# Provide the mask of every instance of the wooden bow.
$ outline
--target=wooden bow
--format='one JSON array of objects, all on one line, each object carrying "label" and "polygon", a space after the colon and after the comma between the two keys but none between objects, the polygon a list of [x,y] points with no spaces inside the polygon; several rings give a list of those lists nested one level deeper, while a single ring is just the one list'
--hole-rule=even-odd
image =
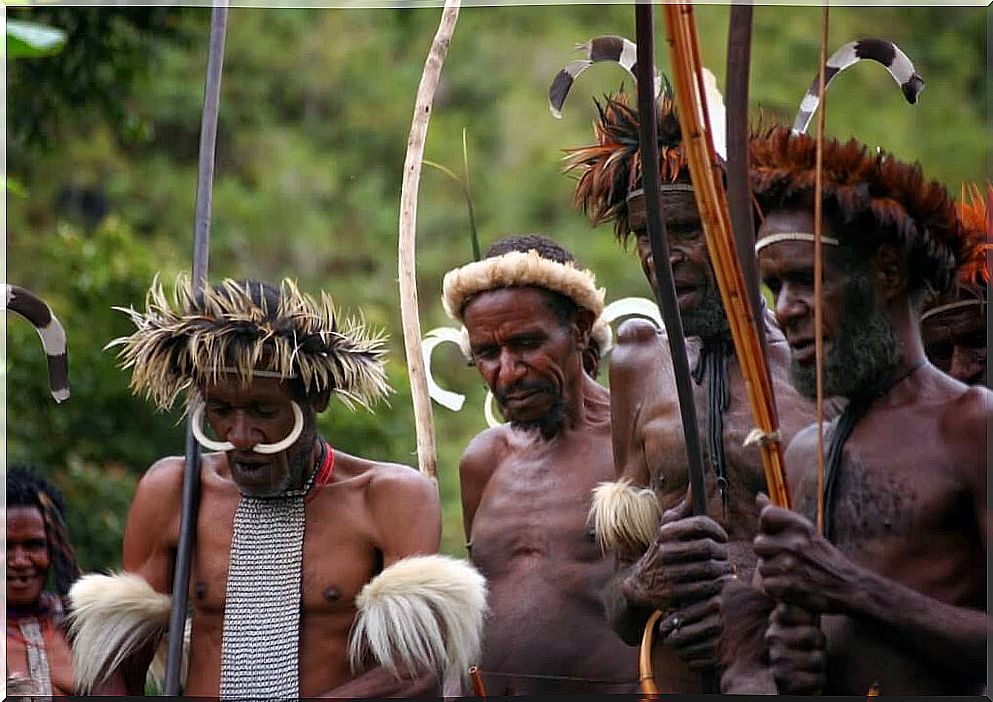
[{"label": "wooden bow", "polygon": [[437,462],[435,434],[422,346],[417,298],[415,249],[417,197],[426,135],[435,92],[459,12],[460,0],[446,0],[441,20],[425,65],[417,92],[402,179],[398,244],[398,264],[400,303],[405,350],[413,403],[419,470],[433,480],[437,481]]},{"label": "wooden bow", "polygon": [[665,4],[664,11],[671,62],[673,83],[683,142],[709,254],[728,320],[737,357],[741,365],[749,401],[756,424],[751,440],[760,450],[770,499],[774,504],[789,508],[790,500],[784,473],[782,449],[772,385],[756,320],[755,310],[736,254],[722,171],[715,153],[707,117],[707,109],[696,27],[691,4]]}]

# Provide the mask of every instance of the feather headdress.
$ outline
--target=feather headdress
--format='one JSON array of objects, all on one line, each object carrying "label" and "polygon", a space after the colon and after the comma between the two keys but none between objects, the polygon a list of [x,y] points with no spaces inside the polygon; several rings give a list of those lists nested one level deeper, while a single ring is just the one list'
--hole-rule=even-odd
[{"label": "feather headdress", "polygon": [[963,184],[961,198],[957,206],[967,242],[968,253],[958,268],[956,274],[958,284],[984,288],[989,284],[991,275],[988,255],[993,248],[993,185],[987,181],[985,191],[977,184]]},{"label": "feather headdress", "polygon": [[[954,203],[943,183],[926,180],[919,165],[904,164],[882,150],[871,153],[866,146],[853,139],[845,143],[834,140],[825,141],[823,151],[824,202],[834,207],[839,219],[847,225],[837,234],[843,245],[870,248],[886,243],[898,244],[910,265],[909,293],[931,288],[938,293],[950,287],[956,264],[963,260],[967,244]],[[804,134],[792,134],[788,127],[776,126],[753,138],[750,145],[750,164],[753,193],[762,211],[813,197],[816,172],[816,139]]]},{"label": "feather headdress", "polygon": [[131,389],[154,401],[160,409],[170,409],[179,394],[187,393],[187,410],[205,382],[217,380],[224,372],[236,375],[246,385],[254,375],[297,379],[308,394],[331,390],[348,406],[355,402],[367,407],[391,391],[384,371],[385,335],[370,331],[361,319],[342,318],[329,295],[322,291],[320,302],[301,292],[292,280],[284,279],[279,289],[260,283],[227,279],[216,285],[195,289],[188,275],[178,276],[173,305],[169,304],[157,277],[147,294],[144,313],[130,308],[115,308],[129,315],[137,328],[133,334],[113,340],[106,348],[121,346],[122,369],[132,368]]},{"label": "feather headdress", "polygon": [[[593,225],[614,220],[616,236],[623,241],[630,235],[628,194],[641,187],[641,168],[639,148],[639,121],[637,107],[629,104],[625,92],[595,100],[597,116],[593,124],[595,143],[589,146],[567,149],[565,172],[579,175],[573,203],[584,210]],[[658,99],[658,133],[660,176],[663,181],[674,182],[678,179],[689,180],[688,162],[683,148],[680,129],[672,93],[664,88]]]}]

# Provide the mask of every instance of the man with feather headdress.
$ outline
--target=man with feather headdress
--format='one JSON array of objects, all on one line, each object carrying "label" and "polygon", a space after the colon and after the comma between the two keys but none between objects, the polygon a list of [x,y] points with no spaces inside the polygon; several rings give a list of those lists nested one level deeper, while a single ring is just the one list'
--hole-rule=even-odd
[{"label": "man with feather headdress", "polygon": [[[621,326],[609,368],[616,481],[597,487],[591,513],[601,544],[618,556],[621,570],[606,594],[607,613],[618,631],[631,645],[638,642],[651,611],[663,610],[659,631],[665,636],[652,654],[661,692],[701,692],[700,672],[716,669],[722,584],[734,573],[749,579],[756,561],[751,549],[756,521],[755,495],[765,484],[759,451],[742,445],[754,427],[741,369],[734,352],[728,324],[705,243],[673,100],[666,85],[658,98],[658,133],[662,201],[672,268],[693,378],[697,412],[707,423],[700,427],[707,465],[708,512],[715,518],[691,516],[687,496],[689,476],[672,363],[665,335],[647,322],[632,319]],[[638,112],[623,92],[598,102],[593,145],[569,150],[568,171],[579,175],[575,198],[594,225],[611,221],[620,244],[634,239],[642,269],[650,285],[656,286],[656,268],[648,238],[639,153]],[[814,407],[791,388],[786,375],[788,353],[783,336],[768,313],[762,313],[770,371],[774,385],[784,442],[813,419]],[[709,104],[720,107],[712,76]]]},{"label": "man with feather headdress", "polygon": [[[795,512],[758,501],[762,511],[754,547],[767,608],[753,611],[755,639],[726,649],[731,658],[724,689],[758,691],[765,675],[765,692],[864,695],[873,687],[886,695],[976,695],[984,686],[989,620],[986,609],[986,552],[991,534],[987,505],[986,431],[993,416],[993,393],[983,387],[969,387],[933,367],[925,357],[919,323],[921,301],[951,285],[956,263],[971,258],[970,243],[944,185],[925,179],[920,169],[858,143],[828,141],[823,148],[823,392],[849,399],[843,413],[826,427],[827,446],[823,493],[819,487],[817,425],[802,431],[790,444],[784,456]],[[790,375],[799,392],[812,397],[816,388],[813,207],[817,158],[815,139],[779,127],[751,141],[752,186],[763,217],[756,244],[762,277],[775,298],[775,312],[791,347]],[[814,524],[818,511],[823,517],[823,536]]]},{"label": "man with feather headdress", "polygon": [[962,197],[958,205],[960,216],[967,236],[975,238],[974,255],[959,266],[956,272],[956,284],[948,292],[929,301],[922,312],[921,322],[926,354],[931,362],[955,378],[967,384],[987,384],[987,327],[986,322],[990,275],[989,250],[993,243],[993,230],[989,218],[992,213],[989,203],[993,197],[993,185],[987,183],[985,194],[978,186],[964,187]]},{"label": "man with feather headdress", "polygon": [[[436,555],[440,537],[440,510],[435,485],[412,469],[347,454],[319,435],[315,421],[333,397],[367,406],[388,393],[382,338],[355,320],[342,318],[326,293],[316,302],[287,279],[278,287],[255,281],[231,281],[199,288],[181,276],[171,305],[157,283],[148,294],[145,311],[127,310],[138,330],[114,342],[132,376],[132,387],[166,410],[182,396],[198,442],[214,452],[203,455],[200,476],[201,499],[191,580],[192,617],[185,695],[295,699],[326,694],[343,697],[436,694],[449,668],[463,670],[475,656],[485,603],[485,582],[466,563]],[[153,465],[140,482],[127,520],[122,574],[84,576],[72,589],[74,652],[82,692],[141,694],[145,672],[169,618],[171,576],[179,534],[184,458],[168,457]]]}]

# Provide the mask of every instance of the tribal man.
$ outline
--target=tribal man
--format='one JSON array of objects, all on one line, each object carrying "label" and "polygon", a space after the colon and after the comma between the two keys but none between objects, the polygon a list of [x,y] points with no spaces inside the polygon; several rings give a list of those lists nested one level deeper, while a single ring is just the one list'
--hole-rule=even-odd
[{"label": "tribal man", "polygon": [[987,312],[990,272],[988,257],[990,245],[993,241],[993,229],[988,219],[990,212],[987,198],[993,198],[993,186],[987,184],[986,194],[974,186],[967,191],[963,188],[963,197],[958,206],[965,233],[980,242],[974,249],[975,255],[960,264],[956,272],[956,283],[950,291],[928,302],[920,316],[926,355],[933,364],[966,384],[987,384]]},{"label": "tribal man", "polygon": [[[316,418],[333,397],[367,406],[388,392],[382,337],[368,334],[363,324],[341,317],[325,293],[318,303],[287,280],[278,288],[261,282],[228,280],[198,289],[181,277],[171,306],[159,285],[152,285],[144,312],[127,309],[138,331],[117,341],[126,368],[132,368],[132,387],[166,410],[183,393],[197,440],[212,452],[202,456],[199,515],[190,589],[192,616],[186,695],[260,698],[337,697],[438,694],[444,674],[474,662],[485,605],[485,582],[468,564],[439,556],[440,510],[435,485],[412,469],[349,455],[317,434]],[[171,581],[179,535],[184,459],[174,456],[160,460],[141,479],[129,514],[124,543],[124,573],[116,576],[85,576],[71,592],[77,673],[82,692],[141,694],[146,668],[169,616]]]},{"label": "tribal man", "polygon": [[484,259],[449,272],[444,279],[444,304],[447,314],[465,324],[474,363],[510,423],[486,430],[471,441],[460,462],[463,517],[472,561],[489,580],[491,613],[484,631],[481,671],[489,695],[637,692],[636,657],[606,624],[600,603],[600,591],[613,571],[612,563],[602,556],[585,522],[594,485],[611,477],[609,393],[584,371],[583,360],[594,321],[603,309],[603,290],[596,288],[592,274],[578,268],[571,254],[542,236],[504,238],[489,249]]},{"label": "tribal man", "polygon": [[[609,368],[616,481],[597,488],[592,515],[601,543],[617,554],[621,569],[605,596],[609,616],[620,634],[632,645],[639,641],[649,613],[661,609],[665,615],[658,629],[666,638],[653,652],[655,670],[665,671],[658,682],[661,693],[701,692],[701,673],[717,666],[716,646],[720,629],[719,596],[723,581],[735,572],[749,578],[756,562],[750,546],[756,527],[755,494],[765,487],[759,448],[742,446],[754,427],[741,368],[734,353],[729,328],[706,247],[671,95],[663,91],[658,101],[661,192],[672,268],[693,376],[695,397],[708,472],[708,517],[690,516],[686,500],[689,476],[672,363],[665,335],[648,322],[630,320],[620,328]],[[615,235],[623,245],[633,233],[643,270],[652,288],[656,286],[656,268],[648,237],[638,149],[638,114],[622,92],[597,104],[596,144],[571,150],[568,170],[580,174],[575,199],[595,225],[613,220]],[[763,315],[768,361],[776,396],[784,441],[813,420],[813,406],[790,387],[786,372],[788,351],[782,334],[765,311]]]},{"label": "tribal man", "polygon": [[[885,695],[975,695],[984,687],[989,619],[986,612],[986,550],[991,529],[986,507],[986,435],[993,412],[993,396],[987,388],[966,386],[927,363],[918,318],[922,299],[951,285],[955,263],[970,256],[955,207],[943,185],[925,180],[920,170],[852,140],[846,144],[828,140],[823,149],[823,390],[849,399],[843,414],[826,428],[825,492],[818,493],[816,424],[797,435],[784,456],[796,513],[770,505],[761,497],[760,534],[754,542],[762,588],[777,604],[765,633],[768,667],[750,673],[767,675],[768,692],[863,695],[874,685]],[[756,239],[761,272],[775,299],[775,312],[792,349],[791,376],[799,392],[815,395],[813,200],[816,140],[777,127],[751,142],[752,185],[764,218]],[[823,500],[823,537],[814,525],[819,501]],[[734,669],[726,675],[726,689],[736,689]]]},{"label": "tribal man", "polygon": [[[72,547],[67,536],[63,498],[56,488],[38,474],[20,467],[11,467],[6,474],[6,641],[7,691],[9,695],[56,696],[74,695],[75,686],[71,655],[66,636],[64,598],[79,573]],[[51,573],[56,592],[45,592],[45,586]]]}]

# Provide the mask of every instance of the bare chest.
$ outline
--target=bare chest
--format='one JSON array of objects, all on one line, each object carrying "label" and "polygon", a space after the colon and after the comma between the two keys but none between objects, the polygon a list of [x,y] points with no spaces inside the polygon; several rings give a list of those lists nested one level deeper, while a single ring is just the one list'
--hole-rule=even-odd
[{"label": "bare chest", "polygon": [[578,561],[600,560],[603,556],[595,546],[592,528],[587,522],[592,490],[597,484],[613,479],[613,465],[609,442],[605,435],[602,441],[584,442],[575,446],[561,446],[559,451],[548,451],[544,447],[517,451],[507,457],[491,476],[482,495],[473,523],[471,536],[473,561],[491,572],[513,566],[512,561],[537,557]]},{"label": "bare chest", "polygon": [[[354,601],[358,593],[380,566],[372,529],[360,498],[338,489],[334,495],[322,494],[306,505],[304,530],[302,539],[301,604],[304,613],[326,617],[342,616],[350,621],[355,612]],[[194,573],[191,582],[191,601],[203,615],[221,617],[224,610],[230,565],[235,512],[238,502],[237,498],[220,500],[209,513],[201,511]],[[261,553],[262,558],[275,560],[285,557],[284,553]],[[260,587],[265,587],[265,576],[260,573]],[[254,528],[251,523],[241,528]]]}]

